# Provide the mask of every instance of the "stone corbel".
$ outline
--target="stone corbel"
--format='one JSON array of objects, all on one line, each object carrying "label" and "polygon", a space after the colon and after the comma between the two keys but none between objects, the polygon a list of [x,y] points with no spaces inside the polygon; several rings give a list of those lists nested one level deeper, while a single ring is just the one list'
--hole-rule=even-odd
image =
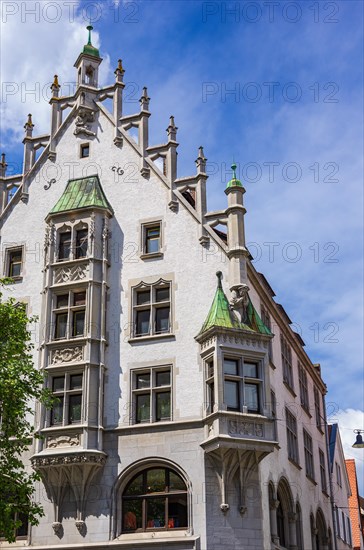
[{"label": "stone corbel", "polygon": [[239,510],[242,516],[245,514],[248,508],[246,498],[246,488],[249,480],[252,474],[258,467],[259,459],[256,452],[252,451],[244,451],[238,450],[239,474],[239,480],[240,502]]},{"label": "stone corbel", "polygon": [[234,449],[219,449],[218,451],[210,455],[209,456],[213,463],[215,473],[217,477],[220,489],[220,493],[221,501],[220,508],[223,513],[226,514],[230,508],[230,506],[227,501],[228,499],[228,491],[229,481],[236,470],[236,453]]}]

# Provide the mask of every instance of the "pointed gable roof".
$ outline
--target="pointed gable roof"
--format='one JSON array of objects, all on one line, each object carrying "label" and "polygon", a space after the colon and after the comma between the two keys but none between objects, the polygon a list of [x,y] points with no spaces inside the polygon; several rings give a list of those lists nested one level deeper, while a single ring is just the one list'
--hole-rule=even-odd
[{"label": "pointed gable roof", "polygon": [[204,333],[210,328],[215,327],[237,329],[271,335],[271,333],[261,320],[250,299],[250,297],[247,309],[247,323],[240,322],[231,309],[229,302],[222,288],[221,277],[222,279],[222,274],[219,270],[216,274],[218,281],[218,286],[208,315],[201,329],[200,334]]},{"label": "pointed gable roof", "polygon": [[112,209],[101,186],[98,175],[94,175],[88,177],[77,179],[69,180],[65,189],[62,195],[53,208],[50,213],[53,214],[83,208],[92,207],[103,208],[112,211]]}]

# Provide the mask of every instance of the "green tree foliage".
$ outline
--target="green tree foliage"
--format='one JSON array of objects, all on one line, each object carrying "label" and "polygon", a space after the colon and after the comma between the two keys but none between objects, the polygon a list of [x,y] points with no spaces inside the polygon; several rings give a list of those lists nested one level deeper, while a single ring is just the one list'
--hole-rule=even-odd
[{"label": "green tree foliage", "polygon": [[49,391],[43,388],[44,376],[33,364],[32,355],[33,346],[30,342],[29,325],[37,319],[27,317],[25,306],[16,302],[13,298],[3,299],[3,287],[11,281],[4,279],[0,281],[0,536],[11,542],[15,540],[15,533],[27,517],[30,524],[38,524],[38,519],[43,513],[41,506],[32,500],[35,481],[39,479],[39,475],[35,472],[29,473],[24,466],[21,457],[22,453],[28,450],[32,439],[35,435],[33,425],[33,414],[34,401],[37,400],[49,408],[51,404],[51,397]]}]

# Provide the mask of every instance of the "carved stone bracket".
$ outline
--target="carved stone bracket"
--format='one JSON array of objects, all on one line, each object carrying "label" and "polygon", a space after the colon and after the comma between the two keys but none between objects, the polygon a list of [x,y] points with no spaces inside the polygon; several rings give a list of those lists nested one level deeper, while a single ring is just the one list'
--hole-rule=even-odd
[{"label": "carved stone bracket", "polygon": [[239,476],[239,487],[240,503],[238,507],[241,515],[244,515],[248,511],[246,489],[251,478],[257,470],[259,462],[266,456],[267,452],[260,452],[253,450],[247,450],[232,448],[220,447],[209,453],[208,455],[213,465],[219,483],[221,500],[220,508],[225,515],[230,507],[228,503],[228,487],[233,483],[233,479],[237,472]]},{"label": "carved stone bracket", "polygon": [[55,531],[60,529],[58,525],[62,523],[62,509],[65,492],[68,486],[71,489],[74,495],[77,508],[77,514],[76,527],[84,533],[85,531],[85,506],[87,498],[87,494],[92,480],[96,474],[103,466],[106,460],[106,455],[101,452],[75,452],[68,454],[58,454],[50,456],[34,456],[31,460],[33,468],[40,473],[49,496],[53,503],[54,509],[54,522],[53,527]]}]

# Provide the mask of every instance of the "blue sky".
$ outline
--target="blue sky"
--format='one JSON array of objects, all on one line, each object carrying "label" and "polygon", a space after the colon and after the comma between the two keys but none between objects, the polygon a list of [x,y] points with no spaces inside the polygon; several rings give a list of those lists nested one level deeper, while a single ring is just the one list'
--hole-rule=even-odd
[{"label": "blue sky", "polygon": [[[203,144],[208,161],[208,208],[213,210],[225,207],[224,185],[230,177],[229,166],[234,156],[246,188],[246,235],[258,270],[264,273],[306,344],[306,349],[314,363],[319,361],[329,390],[328,400],[336,404],[332,420],[339,419],[342,410],[346,415],[341,431],[363,428],[363,353],[362,345],[363,205],[362,153],[363,149],[363,2],[353,0],[329,2],[242,1],[238,2],[162,1],[76,1],[41,2],[37,13],[34,1],[2,2],[2,148],[7,154],[8,163],[21,164],[23,127],[27,112],[33,112],[35,132],[49,132],[49,107],[45,96],[54,73],[58,73],[64,94],[75,77],[73,64],[86,39],[85,27],[90,16],[95,28],[94,40],[104,58],[101,77],[103,85],[113,81],[113,71],[120,56],[123,60],[129,100],[125,103],[126,114],[137,111],[142,87],[146,84],[151,101],[151,144],[165,141],[169,115],[174,114],[179,131],[179,176],[194,173],[198,146]],[[347,415],[353,409],[351,426]]]}]

